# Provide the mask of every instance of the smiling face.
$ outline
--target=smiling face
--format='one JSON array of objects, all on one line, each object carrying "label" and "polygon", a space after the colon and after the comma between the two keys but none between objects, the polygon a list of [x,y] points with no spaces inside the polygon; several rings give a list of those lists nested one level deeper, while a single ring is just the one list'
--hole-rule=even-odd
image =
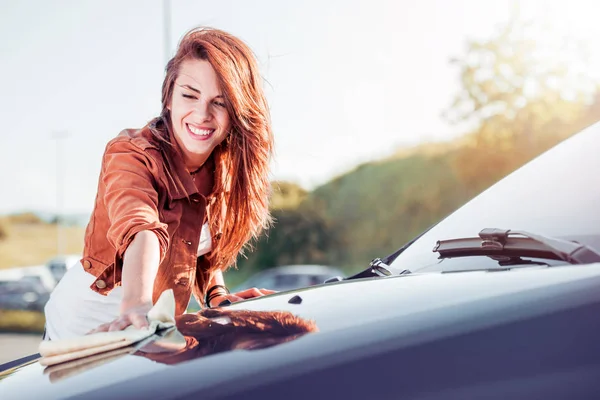
[{"label": "smiling face", "polygon": [[213,151],[227,136],[230,126],[230,118],[225,103],[216,72],[208,61],[196,59],[189,59],[182,62],[173,90],[168,108],[170,112],[175,139],[182,152],[185,164],[189,171],[193,171],[203,165]]}]

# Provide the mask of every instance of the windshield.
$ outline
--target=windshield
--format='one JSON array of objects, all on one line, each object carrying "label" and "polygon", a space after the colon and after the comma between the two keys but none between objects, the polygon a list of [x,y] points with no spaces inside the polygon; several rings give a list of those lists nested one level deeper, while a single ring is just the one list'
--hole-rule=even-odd
[{"label": "windshield", "polygon": [[438,240],[477,236],[483,228],[493,228],[519,230],[576,241],[590,246],[596,250],[600,249],[600,182],[596,174],[600,174],[600,122],[561,143],[488,189],[443,220],[399,255],[390,266],[395,273],[407,269],[413,272],[431,272],[476,269],[497,267],[498,263],[485,256],[438,259],[439,254],[432,251]]}]

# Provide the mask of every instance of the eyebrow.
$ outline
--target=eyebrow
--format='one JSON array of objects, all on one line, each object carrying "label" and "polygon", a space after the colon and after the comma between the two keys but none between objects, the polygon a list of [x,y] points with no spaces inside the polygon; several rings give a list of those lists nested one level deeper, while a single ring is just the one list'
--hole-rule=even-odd
[{"label": "eyebrow", "polygon": [[[201,94],[201,92],[200,90],[193,87],[187,84],[186,85],[182,85],[178,84],[178,86],[188,89],[199,94]],[[224,98],[224,96],[222,95],[218,95],[214,97],[217,98]]]}]

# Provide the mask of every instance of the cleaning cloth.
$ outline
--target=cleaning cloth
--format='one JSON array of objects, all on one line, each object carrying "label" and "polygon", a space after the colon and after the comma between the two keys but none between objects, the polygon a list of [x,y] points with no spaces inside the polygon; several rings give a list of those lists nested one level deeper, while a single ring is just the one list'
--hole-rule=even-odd
[{"label": "cleaning cloth", "polygon": [[[175,323],[175,300],[172,288],[162,293],[156,303],[147,315],[149,326],[143,329],[136,328],[132,325],[121,331],[99,332],[74,338],[56,340],[42,341],[38,349],[41,356],[39,363],[44,366],[49,366],[106,352],[125,347],[143,340],[151,336],[159,330],[170,329],[176,330]],[[185,344],[185,338],[179,332],[175,332],[175,340]]]}]

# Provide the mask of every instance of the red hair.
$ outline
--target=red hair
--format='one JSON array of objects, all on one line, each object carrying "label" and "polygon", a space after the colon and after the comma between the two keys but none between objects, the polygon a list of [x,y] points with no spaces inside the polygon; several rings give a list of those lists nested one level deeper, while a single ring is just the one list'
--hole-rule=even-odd
[{"label": "red hair", "polygon": [[[141,355],[155,361],[167,364],[173,364],[213,354],[240,348],[240,342],[246,340],[252,343],[242,347],[248,350],[263,349],[295,340],[309,333],[319,332],[319,328],[313,320],[306,320],[287,311],[268,311],[230,310],[217,308],[215,309],[207,309],[194,313],[183,314],[176,317],[177,330],[186,337],[186,347],[178,351],[148,352],[143,348],[135,354]],[[214,321],[214,319],[223,317],[228,318],[231,322],[223,325]]]},{"label": "red hair", "polygon": [[229,33],[211,28],[195,28],[185,34],[180,43],[176,54],[168,63],[162,89],[162,117],[169,135],[173,135],[168,106],[171,101],[175,83],[182,63],[189,59],[208,60],[217,74],[231,122],[231,133],[212,153],[215,163],[215,186],[208,205],[209,224],[213,235],[213,249],[207,256],[211,273],[218,269],[224,270],[235,263],[238,256],[252,238],[256,239],[272,222],[268,204],[270,195],[269,164],[272,155],[274,143],[268,106],[262,87],[262,80],[254,54],[244,42]]}]

